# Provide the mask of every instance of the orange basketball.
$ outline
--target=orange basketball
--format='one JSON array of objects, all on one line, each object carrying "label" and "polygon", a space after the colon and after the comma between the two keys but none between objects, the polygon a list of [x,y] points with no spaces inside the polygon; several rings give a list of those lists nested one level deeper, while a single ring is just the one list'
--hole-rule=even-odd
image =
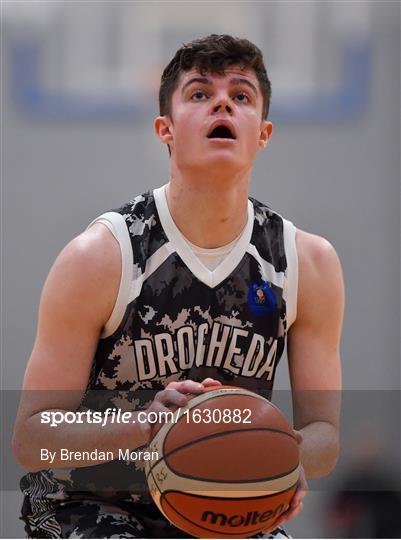
[{"label": "orange basketball", "polygon": [[252,536],[267,528],[286,510],[295,490],[299,475],[299,450],[292,428],[280,410],[263,397],[244,389],[224,386],[211,389],[191,399],[186,407],[177,412],[176,422],[164,424],[151,441],[149,449],[158,457],[146,463],[146,472],[149,489],[156,504],[169,521],[192,536],[203,538],[242,538]]}]

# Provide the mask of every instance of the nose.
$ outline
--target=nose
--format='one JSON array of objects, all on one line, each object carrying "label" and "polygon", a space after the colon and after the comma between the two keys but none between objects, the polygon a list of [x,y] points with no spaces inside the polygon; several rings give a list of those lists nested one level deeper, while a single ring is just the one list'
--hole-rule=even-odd
[{"label": "nose", "polygon": [[214,113],[225,110],[228,114],[232,114],[232,108],[230,104],[228,99],[225,97],[221,97],[215,105],[213,109]]}]

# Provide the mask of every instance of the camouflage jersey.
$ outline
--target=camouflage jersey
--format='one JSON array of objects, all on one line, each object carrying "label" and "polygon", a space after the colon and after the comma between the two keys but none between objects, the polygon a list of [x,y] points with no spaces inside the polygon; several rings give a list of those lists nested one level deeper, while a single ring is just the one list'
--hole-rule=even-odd
[{"label": "camouflage jersey", "polygon": [[[169,212],[164,186],[137,197],[117,210],[102,215],[94,221],[104,223],[120,243],[122,259],[122,275],[116,304],[99,340],[86,393],[79,410],[105,410],[108,406],[130,411],[148,408],[156,393],[172,381],[189,379],[200,381],[207,377],[215,378],[225,384],[249,388],[270,399],[273,386],[275,371],[284,348],[287,331],[296,315],[297,279],[297,260],[295,244],[295,226],[255,199],[248,199],[248,219],[245,228],[231,251],[213,272],[205,267],[195,255],[176,226]],[[28,474],[22,479],[21,486],[25,494],[36,507],[43,500],[90,499],[100,498],[150,502],[144,471],[144,461],[116,459],[89,467],[56,468]]]}]

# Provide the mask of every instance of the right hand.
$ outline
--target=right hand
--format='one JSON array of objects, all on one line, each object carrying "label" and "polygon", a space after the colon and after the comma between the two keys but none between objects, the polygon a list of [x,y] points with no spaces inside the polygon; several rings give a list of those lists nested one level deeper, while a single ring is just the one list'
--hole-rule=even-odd
[{"label": "right hand", "polygon": [[[170,382],[164,390],[158,392],[155,396],[153,401],[145,412],[154,412],[158,414],[161,412],[175,411],[181,407],[185,407],[190,399],[196,395],[202,394],[206,388],[216,386],[221,386],[220,382],[211,378],[206,378],[200,383],[190,380]],[[149,439],[151,439],[159,427],[160,429],[160,424],[149,424]]]}]

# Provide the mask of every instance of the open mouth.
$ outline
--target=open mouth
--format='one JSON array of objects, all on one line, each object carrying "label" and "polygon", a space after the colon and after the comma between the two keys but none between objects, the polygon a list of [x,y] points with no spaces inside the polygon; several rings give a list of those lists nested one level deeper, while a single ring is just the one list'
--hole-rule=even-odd
[{"label": "open mouth", "polygon": [[236,138],[234,134],[232,132],[229,127],[222,125],[215,127],[208,136],[209,139],[231,139],[235,140]]}]

